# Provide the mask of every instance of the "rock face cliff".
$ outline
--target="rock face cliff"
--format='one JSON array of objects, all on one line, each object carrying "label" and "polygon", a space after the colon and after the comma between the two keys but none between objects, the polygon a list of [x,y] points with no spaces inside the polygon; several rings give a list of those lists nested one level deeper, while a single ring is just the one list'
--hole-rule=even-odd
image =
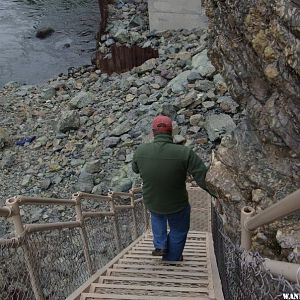
[{"label": "rock face cliff", "polygon": [[[244,111],[245,118],[237,127],[231,136],[224,138],[215,154],[209,176],[210,184],[218,191],[228,222],[228,228],[234,231],[238,228],[240,209],[243,205],[250,205],[258,209],[264,209],[300,187],[300,0],[294,0],[247,0],[243,1],[231,0],[205,0],[206,11],[209,18],[209,38],[210,50],[209,55],[214,65],[224,77],[232,95]],[[285,256],[292,261],[299,261],[300,243],[300,234],[295,234],[295,223],[299,222],[299,216],[295,215],[264,229],[255,237],[257,242],[263,241],[265,254]],[[285,236],[290,238],[290,243],[282,242],[282,227],[284,227]],[[266,245],[271,246],[267,250]]]}]

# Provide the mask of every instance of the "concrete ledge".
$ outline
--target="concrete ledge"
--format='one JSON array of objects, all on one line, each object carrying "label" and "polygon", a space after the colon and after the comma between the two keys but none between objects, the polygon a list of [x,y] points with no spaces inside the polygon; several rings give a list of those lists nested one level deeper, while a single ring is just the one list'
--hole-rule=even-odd
[{"label": "concrete ledge", "polygon": [[165,13],[157,13],[149,15],[150,29],[150,30],[163,31],[167,30],[186,29],[190,29],[202,27],[207,27],[207,24],[206,19],[199,15],[193,14],[185,14]]},{"label": "concrete ledge", "polygon": [[149,9],[150,11],[155,12],[177,13],[186,14],[197,14],[201,13],[202,10],[201,5],[201,0],[189,0],[185,1],[181,0],[150,0],[149,2],[148,0]]},{"label": "concrete ledge", "polygon": [[207,26],[207,18],[201,4],[202,4],[201,0],[148,0],[149,20],[150,26],[150,30],[160,31],[182,29],[206,28]]}]

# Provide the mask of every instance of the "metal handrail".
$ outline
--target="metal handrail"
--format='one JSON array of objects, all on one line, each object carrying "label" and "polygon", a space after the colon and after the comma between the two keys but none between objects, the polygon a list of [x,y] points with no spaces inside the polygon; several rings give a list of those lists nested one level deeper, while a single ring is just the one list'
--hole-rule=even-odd
[{"label": "metal handrail", "polygon": [[[246,250],[250,250],[252,245],[252,238],[253,231],[261,226],[266,225],[277,220],[289,215],[290,214],[300,210],[300,188],[294,192],[290,194],[280,201],[274,204],[256,215],[255,214],[255,210],[251,207],[247,206],[242,208],[241,213],[241,247]],[[300,264],[289,263],[285,262],[268,259],[265,259],[264,264],[265,268],[275,275],[280,275],[284,276],[288,280],[300,283]]]},{"label": "metal handrail", "polygon": [[[15,237],[8,239],[0,239],[0,245],[9,243],[17,244],[20,239],[25,238],[27,234],[51,230],[69,228],[79,228],[83,249],[88,271],[92,275],[94,270],[92,269],[91,259],[85,224],[85,219],[90,218],[111,217],[113,223],[114,237],[118,251],[121,251],[119,228],[117,224],[117,215],[120,210],[126,209],[131,210],[133,218],[134,236],[135,240],[138,236],[137,231],[138,226],[135,214],[135,206],[141,199],[135,199],[135,194],[139,193],[139,188],[126,193],[111,193],[107,196],[84,193],[80,192],[73,194],[70,199],[61,199],[21,196],[17,196],[7,199],[5,207],[0,208],[0,217],[10,218],[14,225],[15,233]],[[75,208],[76,216],[76,221],[66,221],[53,223],[37,224],[24,224],[21,217],[20,208],[24,205],[70,205]],[[26,243],[22,243],[21,247],[23,248],[26,264],[28,271],[33,292],[36,298],[42,300],[44,299],[43,293],[39,277],[33,266],[34,264],[30,249]],[[109,211],[100,210],[98,211],[83,211],[82,200],[91,200],[95,202],[106,201],[110,207]],[[126,205],[116,205],[113,200],[118,197],[123,197],[130,198],[130,204]],[[144,206],[144,216],[146,216],[146,210]],[[147,227],[147,220],[145,220],[146,225]]]},{"label": "metal handrail", "polygon": [[8,207],[4,207],[0,208],[0,217],[3,217],[8,218],[11,214],[11,209]]},{"label": "metal handrail", "polygon": [[241,213],[241,246],[248,251],[251,247],[251,232],[261,226],[266,225],[272,222],[282,218],[296,211],[300,210],[300,188],[294,192],[290,194],[280,201],[276,203],[254,216],[255,210],[251,207],[247,206],[242,208]]}]

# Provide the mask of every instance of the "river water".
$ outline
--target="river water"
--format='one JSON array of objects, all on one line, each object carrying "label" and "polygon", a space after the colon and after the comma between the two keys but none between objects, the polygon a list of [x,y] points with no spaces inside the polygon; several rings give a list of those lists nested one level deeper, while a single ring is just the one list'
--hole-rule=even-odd
[{"label": "river water", "polygon": [[[17,81],[21,83],[34,84],[42,82],[61,73],[67,73],[68,68],[91,64],[91,56],[95,49],[96,45],[95,35],[98,30],[100,17],[99,9],[97,0],[0,0],[0,87],[10,81]],[[38,28],[51,27],[56,31],[48,38],[41,40],[35,37]]]}]

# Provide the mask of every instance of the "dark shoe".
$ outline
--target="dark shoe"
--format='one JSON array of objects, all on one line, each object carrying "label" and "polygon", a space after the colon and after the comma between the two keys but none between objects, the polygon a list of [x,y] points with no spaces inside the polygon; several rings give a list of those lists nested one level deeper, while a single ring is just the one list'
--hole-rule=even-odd
[{"label": "dark shoe", "polygon": [[167,251],[164,249],[160,249],[156,248],[156,249],[152,251],[152,256],[163,256],[167,254]]}]

